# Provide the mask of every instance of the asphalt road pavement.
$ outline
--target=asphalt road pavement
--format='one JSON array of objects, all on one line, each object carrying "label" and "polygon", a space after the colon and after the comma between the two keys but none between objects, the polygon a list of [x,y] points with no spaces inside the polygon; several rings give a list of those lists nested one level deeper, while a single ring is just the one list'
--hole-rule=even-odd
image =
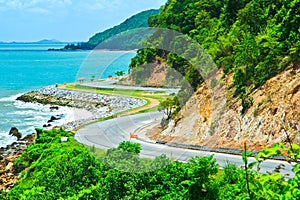
[{"label": "asphalt road pavement", "polygon": [[[241,156],[228,154],[194,150],[171,147],[166,145],[134,139],[130,139],[130,134],[134,134],[138,131],[140,135],[142,126],[145,131],[147,126],[153,126],[153,124],[158,124],[163,116],[163,114],[158,112],[151,112],[153,113],[148,113],[126,116],[92,124],[78,130],[75,135],[76,140],[81,143],[103,149],[107,149],[117,147],[120,142],[129,140],[140,143],[142,148],[140,155],[142,157],[152,158],[164,154],[173,159],[183,162],[187,162],[191,157],[200,156],[208,156],[213,154],[220,166],[222,167],[229,163],[234,163],[239,166],[243,166],[244,164]],[[291,164],[284,161],[272,160],[267,160],[261,164],[261,173],[272,172],[278,165],[282,164],[286,167],[281,172],[286,178],[293,177]],[[255,158],[249,158],[249,162],[254,162]]]}]

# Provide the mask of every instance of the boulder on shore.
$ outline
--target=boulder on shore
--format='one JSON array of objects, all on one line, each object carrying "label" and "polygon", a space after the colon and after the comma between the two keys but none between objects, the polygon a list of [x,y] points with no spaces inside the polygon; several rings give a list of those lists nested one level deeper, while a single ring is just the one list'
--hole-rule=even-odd
[{"label": "boulder on shore", "polygon": [[50,121],[49,119],[47,123],[50,123],[60,119],[59,117],[51,116]]},{"label": "boulder on shore", "polygon": [[59,107],[57,106],[50,106],[50,110],[52,111],[53,110],[59,110]]},{"label": "boulder on shore", "polygon": [[34,141],[36,137],[36,133],[34,133],[24,136],[24,138],[22,138],[22,141],[24,141],[28,144],[33,142]]},{"label": "boulder on shore", "polygon": [[16,127],[12,127],[9,132],[9,136],[10,135],[17,137],[17,140],[20,140],[22,137],[21,133],[20,133]]},{"label": "boulder on shore", "polygon": [[51,124],[45,124],[44,123],[43,128],[51,127]]}]

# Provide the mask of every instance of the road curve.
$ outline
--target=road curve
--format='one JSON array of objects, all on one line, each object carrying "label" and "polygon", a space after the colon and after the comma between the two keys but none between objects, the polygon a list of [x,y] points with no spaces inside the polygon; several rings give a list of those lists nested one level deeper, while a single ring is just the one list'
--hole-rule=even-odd
[{"label": "road curve", "polygon": [[[92,124],[78,130],[75,135],[75,139],[79,142],[86,145],[103,149],[107,149],[117,147],[120,142],[125,141],[130,141],[130,134],[137,132],[141,133],[141,126],[144,130],[148,126],[153,126],[154,124],[158,124],[163,116],[163,114],[158,112],[151,112],[153,113],[148,113],[126,116],[113,119]],[[234,163],[239,166],[243,166],[242,157],[240,156],[227,154],[194,150],[171,147],[165,145],[152,143],[134,139],[131,139],[132,141],[140,143],[142,148],[140,155],[142,157],[152,158],[164,154],[173,159],[183,162],[187,162],[191,157],[200,156],[207,156],[213,154],[220,166],[222,167],[229,163]],[[272,172],[278,165],[282,164],[286,167],[280,172],[287,178],[293,177],[292,170],[291,171],[292,166],[287,162],[274,160],[267,160],[262,163],[260,172],[264,173],[267,172]],[[255,158],[249,158],[249,162],[254,162]]]}]

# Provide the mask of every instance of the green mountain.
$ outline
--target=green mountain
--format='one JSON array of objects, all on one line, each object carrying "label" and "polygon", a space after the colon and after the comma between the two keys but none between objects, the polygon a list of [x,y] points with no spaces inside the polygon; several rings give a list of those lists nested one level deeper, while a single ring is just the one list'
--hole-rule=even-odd
[{"label": "green mountain", "polygon": [[126,31],[139,28],[148,27],[148,19],[149,17],[159,13],[159,10],[152,9],[150,10],[144,11],[137,14],[127,19],[123,22],[120,24],[102,32],[96,34],[89,39],[88,44],[94,46],[95,46],[108,39],[116,35]]},{"label": "green mountain", "polygon": [[[138,34],[131,33],[124,34],[124,32],[135,29],[148,27],[148,18],[159,13],[159,9],[152,9],[145,11],[141,12],[127,19],[122,23],[104,31],[96,34],[90,38],[88,42],[80,43],[76,44],[69,44],[65,46],[63,50],[78,50],[76,49],[88,50],[93,49],[101,43],[106,42],[99,48],[104,49],[128,49],[137,48],[139,47],[135,44],[142,39],[135,39],[132,41],[133,36]],[[121,38],[113,39],[113,45],[110,39],[121,34]],[[106,41],[110,40],[110,42]]]}]

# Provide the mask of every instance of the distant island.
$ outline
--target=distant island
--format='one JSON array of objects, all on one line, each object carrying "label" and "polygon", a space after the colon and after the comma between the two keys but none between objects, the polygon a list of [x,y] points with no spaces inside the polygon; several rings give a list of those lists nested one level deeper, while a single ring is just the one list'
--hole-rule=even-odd
[{"label": "distant island", "polygon": [[64,43],[66,42],[62,42],[58,40],[54,39],[45,39],[41,40],[35,43],[44,44],[53,44]]},{"label": "distant island", "polygon": [[[120,50],[137,49],[139,48],[138,43],[142,39],[138,38],[131,39],[137,35],[132,31],[128,31],[130,30],[148,27],[148,18],[159,13],[159,9],[149,9],[151,10],[144,11],[130,17],[120,24],[113,27],[102,32],[96,34],[90,38],[88,42],[68,43],[64,48],[58,49],[48,49],[54,51],[77,50],[92,50],[100,44],[99,48],[101,49]],[[113,43],[110,39],[115,37],[119,37],[116,40],[115,38]],[[141,36],[142,38],[145,33],[142,33]],[[116,41],[118,44],[114,44]]]},{"label": "distant island", "polygon": [[42,39],[44,40],[40,40],[35,42],[18,42],[12,41],[14,42],[8,42],[0,41],[1,44],[65,44],[68,42],[64,42],[54,39]]}]

